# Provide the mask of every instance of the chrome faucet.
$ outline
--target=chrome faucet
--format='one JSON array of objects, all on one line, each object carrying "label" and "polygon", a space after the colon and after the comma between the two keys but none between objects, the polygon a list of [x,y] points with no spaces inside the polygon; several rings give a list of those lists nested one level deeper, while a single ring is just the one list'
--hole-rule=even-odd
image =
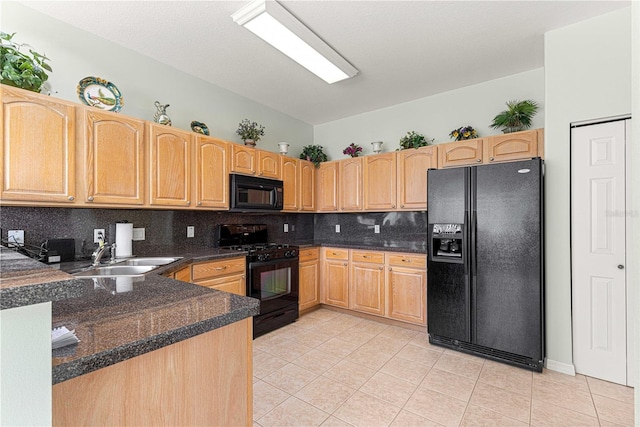
[{"label": "chrome faucet", "polygon": [[114,243],[110,245],[106,243],[103,233],[98,233],[98,246],[95,250],[92,255],[93,261],[93,266],[99,266],[102,258],[107,249],[110,247],[111,263],[115,262],[115,254],[116,244]]}]

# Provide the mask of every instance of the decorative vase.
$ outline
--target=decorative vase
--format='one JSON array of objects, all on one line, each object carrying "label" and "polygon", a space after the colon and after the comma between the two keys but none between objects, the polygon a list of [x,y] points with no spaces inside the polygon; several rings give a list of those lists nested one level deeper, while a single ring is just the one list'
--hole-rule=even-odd
[{"label": "decorative vase", "polygon": [[163,105],[158,102],[160,101],[155,101],[154,105],[156,106],[157,110],[154,116],[154,121],[157,123],[165,125],[170,126],[172,125],[172,121],[166,113],[166,109],[170,106],[169,104]]},{"label": "decorative vase", "polygon": [[376,154],[380,153],[382,150],[382,146],[383,142],[381,141],[376,141],[371,143],[373,148],[373,152]]},{"label": "decorative vase", "polygon": [[246,146],[255,147],[256,145],[256,141],[252,139],[246,139],[245,138],[244,143]]},{"label": "decorative vase", "polygon": [[289,144],[285,142],[280,142],[279,144],[278,142],[279,151],[281,155],[285,155],[289,152],[288,151]]}]

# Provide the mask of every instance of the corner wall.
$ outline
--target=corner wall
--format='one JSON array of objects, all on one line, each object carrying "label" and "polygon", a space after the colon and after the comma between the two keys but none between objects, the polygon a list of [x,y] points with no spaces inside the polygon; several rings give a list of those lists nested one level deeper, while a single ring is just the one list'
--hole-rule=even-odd
[{"label": "corner wall", "polygon": [[546,328],[548,366],[569,373],[574,370],[572,352],[570,219],[570,123],[580,121],[627,114],[631,113],[631,8],[629,7],[574,24],[545,34],[545,139],[546,188]]}]

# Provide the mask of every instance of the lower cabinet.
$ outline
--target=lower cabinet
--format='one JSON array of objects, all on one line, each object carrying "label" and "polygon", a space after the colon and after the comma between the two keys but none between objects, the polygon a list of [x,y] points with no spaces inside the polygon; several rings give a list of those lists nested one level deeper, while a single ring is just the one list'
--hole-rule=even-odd
[{"label": "lower cabinet", "polygon": [[[195,284],[227,292],[245,296],[246,294],[246,282],[245,257],[239,257],[213,261],[208,261],[191,264],[191,282]],[[177,275],[183,270],[179,270],[176,274],[175,279],[180,280]]]},{"label": "lower cabinet", "polygon": [[426,255],[420,254],[349,249],[322,247],[321,252],[321,303],[420,325],[426,325]]},{"label": "lower cabinet", "polygon": [[308,248],[300,249],[299,258],[299,311],[311,308],[320,304],[319,281],[319,248]]}]

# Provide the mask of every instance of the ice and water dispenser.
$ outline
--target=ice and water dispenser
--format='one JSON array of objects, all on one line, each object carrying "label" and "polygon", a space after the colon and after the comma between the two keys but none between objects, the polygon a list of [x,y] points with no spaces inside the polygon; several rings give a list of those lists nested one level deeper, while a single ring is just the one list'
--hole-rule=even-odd
[{"label": "ice and water dispenser", "polygon": [[431,237],[432,241],[430,246],[432,251],[431,257],[433,261],[463,263],[463,224],[431,224]]}]

